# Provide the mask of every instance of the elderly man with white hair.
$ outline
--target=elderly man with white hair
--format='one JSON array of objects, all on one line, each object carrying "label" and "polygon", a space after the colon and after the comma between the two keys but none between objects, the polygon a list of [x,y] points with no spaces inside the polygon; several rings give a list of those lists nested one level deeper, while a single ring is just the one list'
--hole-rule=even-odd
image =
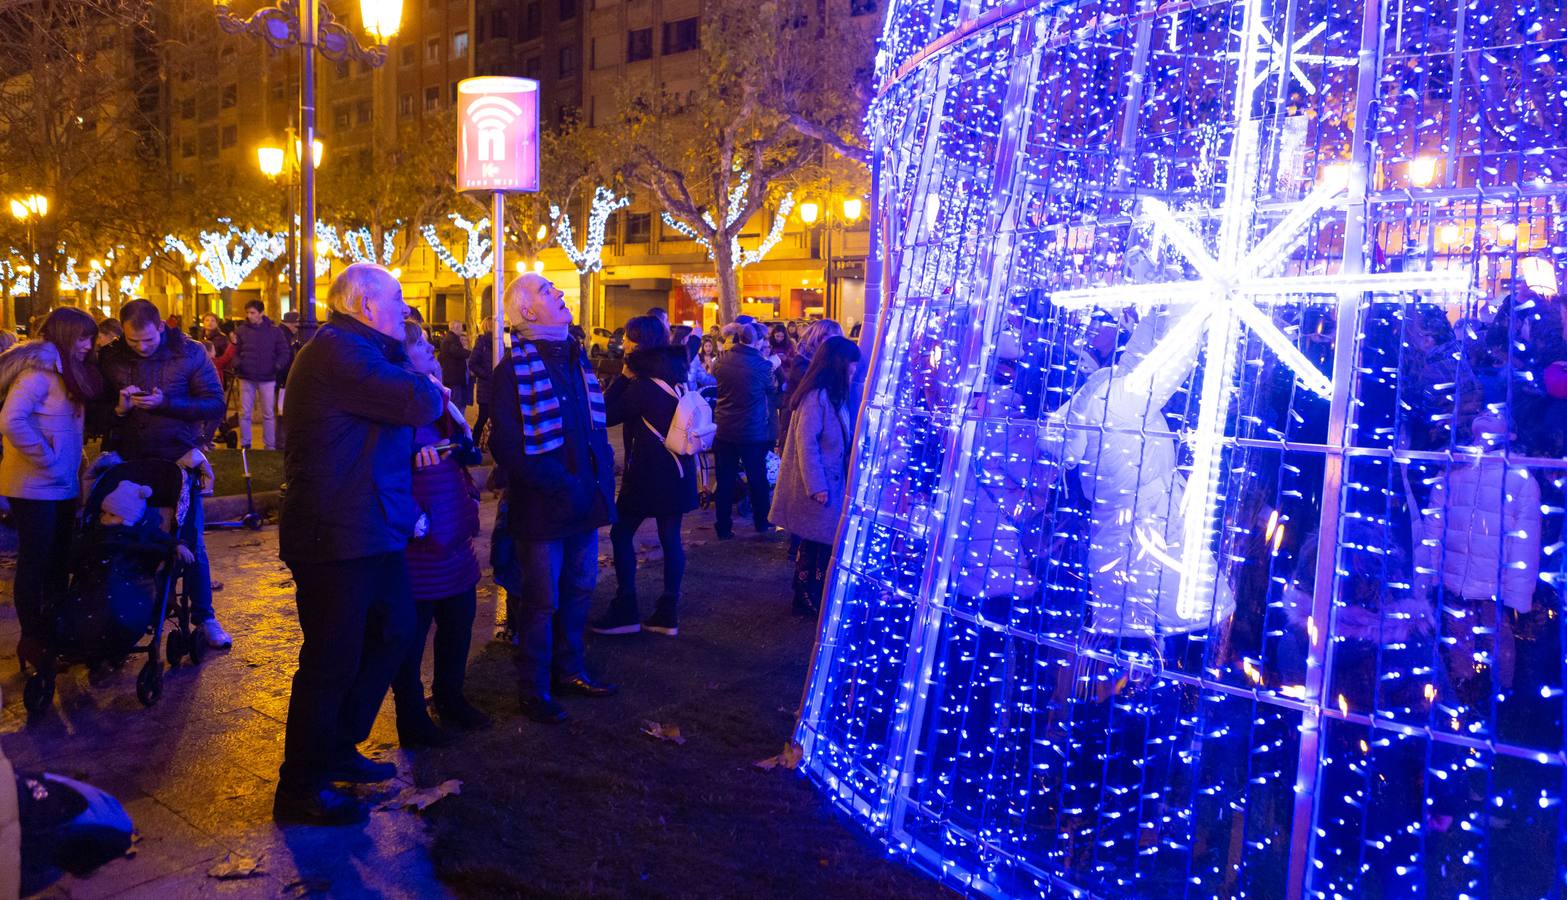
[{"label": "elderly man with white hair", "polygon": [[573,317],[559,289],[541,275],[527,274],[514,281],[504,293],[505,315],[516,332],[513,346],[493,370],[490,449],[508,484],[508,524],[522,572],[522,590],[513,612],[520,641],[518,652],[520,706],[527,717],[541,723],[563,723],[568,713],[554,700],[557,693],[607,698],[616,688],[592,679],[585,669],[584,634],[598,570],[598,529],[615,521],[613,452],[607,439],[605,401],[583,345],[568,333]]},{"label": "elderly man with white hair", "polygon": [[336,789],[333,782],[380,782],[395,776],[395,766],[366,759],[355,746],[365,740],[415,630],[415,611],[406,572],[405,552],[419,515],[412,491],[415,428],[435,421],[447,404],[447,393],[437,380],[410,369],[403,346],[407,311],[397,279],[382,266],[361,262],[345,269],[329,288],[330,318],[298,354],[288,377],[284,466],[287,489],[280,512],[280,555],[293,574],[303,642],[289,707],[283,760],[273,816],[279,823],[342,824],[362,820],[367,812],[357,799]]}]

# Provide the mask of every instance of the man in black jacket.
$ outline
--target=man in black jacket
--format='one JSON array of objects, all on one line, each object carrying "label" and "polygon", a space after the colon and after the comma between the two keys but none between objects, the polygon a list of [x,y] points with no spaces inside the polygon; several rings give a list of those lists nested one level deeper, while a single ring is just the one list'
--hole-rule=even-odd
[{"label": "man in black jacket", "polygon": [[573,317],[559,289],[541,276],[528,273],[510,284],[504,295],[506,318],[518,330],[514,350],[493,369],[490,451],[508,479],[508,524],[522,572],[522,590],[513,611],[520,640],[518,655],[520,705],[525,715],[537,722],[562,723],[568,714],[553,698],[558,691],[597,698],[613,695],[615,687],[592,680],[585,669],[584,634],[598,568],[598,529],[615,521],[613,452],[608,442],[603,398],[582,345],[567,333]]},{"label": "man in black jacket", "polygon": [[276,449],[275,413],[277,380],[289,363],[291,354],[289,339],[285,331],[265,316],[263,303],[257,299],[246,302],[245,319],[234,330],[235,349],[234,371],[240,381],[240,402],[239,433],[241,446],[251,447],[253,414],[256,398],[260,398],[263,421],[262,428],[264,449]]},{"label": "man in black jacket", "polygon": [[753,522],[758,533],[767,534],[774,531],[767,518],[770,505],[770,489],[767,477],[767,455],[775,441],[773,409],[777,391],[772,364],[761,354],[759,346],[766,343],[766,328],[750,322],[738,321],[724,327],[722,335],[732,343],[730,349],[720,355],[711,372],[717,383],[714,418],[717,429],[713,445],[716,467],[715,506],[717,537],[726,540],[733,537],[732,506],[735,484],[743,465],[751,499]]},{"label": "man in black jacket", "polygon": [[[104,403],[113,406],[112,414],[105,412],[102,418],[108,422],[104,449],[116,452],[127,461],[151,459],[178,462],[192,469],[200,467],[193,454],[205,445],[205,424],[221,418],[226,405],[216,369],[202,346],[175,329],[167,328],[154,304],[141,298],[126,303],[119,313],[123,336],[102,350],[99,364],[106,384]],[[199,627],[200,639],[215,649],[227,649],[233,641],[214,616],[210,568],[204,543],[202,504],[193,503],[185,525],[187,543],[196,558],[187,571],[194,621]]]},{"label": "man in black jacket", "polygon": [[340,824],[364,819],[361,802],[332,788],[332,782],[375,782],[395,776],[395,765],[368,761],[355,747],[368,736],[387,689],[413,635],[416,619],[403,556],[419,515],[412,493],[415,427],[435,421],[446,404],[445,392],[434,380],[408,370],[402,340],[407,310],[398,281],[381,266],[359,262],[342,271],[330,289],[331,318],[300,350],[290,372],[284,416],[289,437],[284,456],[286,487],[279,522],[280,556],[292,571],[303,641],[289,705],[283,761],[273,817],[281,823]]}]

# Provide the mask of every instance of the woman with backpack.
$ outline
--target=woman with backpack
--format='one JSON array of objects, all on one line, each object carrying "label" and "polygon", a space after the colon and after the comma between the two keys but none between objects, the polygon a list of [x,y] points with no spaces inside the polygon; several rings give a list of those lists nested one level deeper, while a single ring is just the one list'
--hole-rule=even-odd
[{"label": "woman with backpack", "polygon": [[845,500],[853,424],[847,401],[861,353],[851,340],[834,336],[822,343],[789,403],[791,410],[790,426],[769,519],[802,539],[796,562],[793,607],[795,615],[816,616],[820,608],[827,568]]},{"label": "woman with backpack", "polygon": [[[617,379],[604,393],[608,425],[623,425],[626,449],[624,472],[617,502],[618,521],[610,529],[618,591],[606,615],[592,624],[594,633],[616,635],[647,630],[670,636],[678,634],[677,612],[685,566],[681,529],[682,516],[698,507],[696,457],[674,453],[665,443],[676,420],[682,389],[689,375],[685,348],[671,346],[662,322],[651,316],[638,316],[626,323],[624,377]],[[651,618],[640,623],[636,586],[637,562],[632,538],[647,518],[654,518],[663,552],[663,589]]]},{"label": "woman with backpack", "polygon": [[14,597],[21,633],[19,660],[43,672],[51,665],[49,601],[65,594],[72,532],[80,489],[79,472],[83,455],[85,407],[99,395],[103,383],[94,359],[98,325],[87,312],[62,306],[50,312],[40,328],[39,338],[14,347],[0,357],[0,434],[3,438],[3,452],[0,456],[0,494],[9,499],[18,539]]}]

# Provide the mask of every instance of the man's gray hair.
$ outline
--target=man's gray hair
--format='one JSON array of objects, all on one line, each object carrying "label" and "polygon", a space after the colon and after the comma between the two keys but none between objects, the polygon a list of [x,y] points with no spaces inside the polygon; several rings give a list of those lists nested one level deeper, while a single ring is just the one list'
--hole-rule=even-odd
[{"label": "man's gray hair", "polygon": [[333,280],[328,293],[328,303],[331,311],[353,316],[361,316],[366,296],[377,296],[387,282],[396,283],[396,278],[384,267],[375,263],[360,262],[349,265]]}]

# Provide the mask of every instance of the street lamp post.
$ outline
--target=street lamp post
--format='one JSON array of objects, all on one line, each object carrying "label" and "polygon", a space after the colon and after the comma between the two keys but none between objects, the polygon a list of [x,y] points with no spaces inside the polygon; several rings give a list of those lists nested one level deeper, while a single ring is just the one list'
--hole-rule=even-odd
[{"label": "street lamp post", "polygon": [[[296,308],[300,308],[304,291],[299,264],[299,239],[294,204],[295,192],[298,188],[302,171],[307,168],[313,171],[321,165],[324,147],[320,140],[313,141],[310,166],[305,166],[303,144],[296,136],[295,128],[290,126],[286,129],[284,147],[262,146],[257,149],[258,167],[265,176],[275,181],[281,178],[285,186],[285,219],[287,230],[287,263],[289,274],[289,293]],[[314,284],[314,273],[312,268],[310,285]],[[300,311],[302,322],[305,314],[301,307]]]},{"label": "street lamp post", "polygon": [[[351,32],[337,20],[321,0],[280,0],[273,6],[262,8],[246,18],[231,13],[226,0],[215,0],[219,25],[226,33],[254,35],[263,39],[274,49],[280,50],[296,45],[300,46],[299,146],[312,148],[316,145],[315,56],[317,50],[334,62],[357,61],[373,68],[382,65],[388,56],[387,39],[394,35],[400,24],[402,0],[361,0],[362,23],[379,44],[371,49],[360,45]],[[315,185],[314,166],[300,166],[298,213],[300,220],[300,246],[297,256],[301,338],[308,340],[315,331]]]},{"label": "street lamp post", "polygon": [[835,216],[831,207],[824,208],[814,201],[806,201],[799,204],[797,210],[802,222],[818,233],[823,244],[822,253],[824,260],[824,315],[828,318],[836,318],[839,312],[835,306],[834,286],[835,278],[832,239],[835,228],[847,228],[858,221],[863,212],[863,202],[858,196],[842,199],[840,215],[834,223]]}]

